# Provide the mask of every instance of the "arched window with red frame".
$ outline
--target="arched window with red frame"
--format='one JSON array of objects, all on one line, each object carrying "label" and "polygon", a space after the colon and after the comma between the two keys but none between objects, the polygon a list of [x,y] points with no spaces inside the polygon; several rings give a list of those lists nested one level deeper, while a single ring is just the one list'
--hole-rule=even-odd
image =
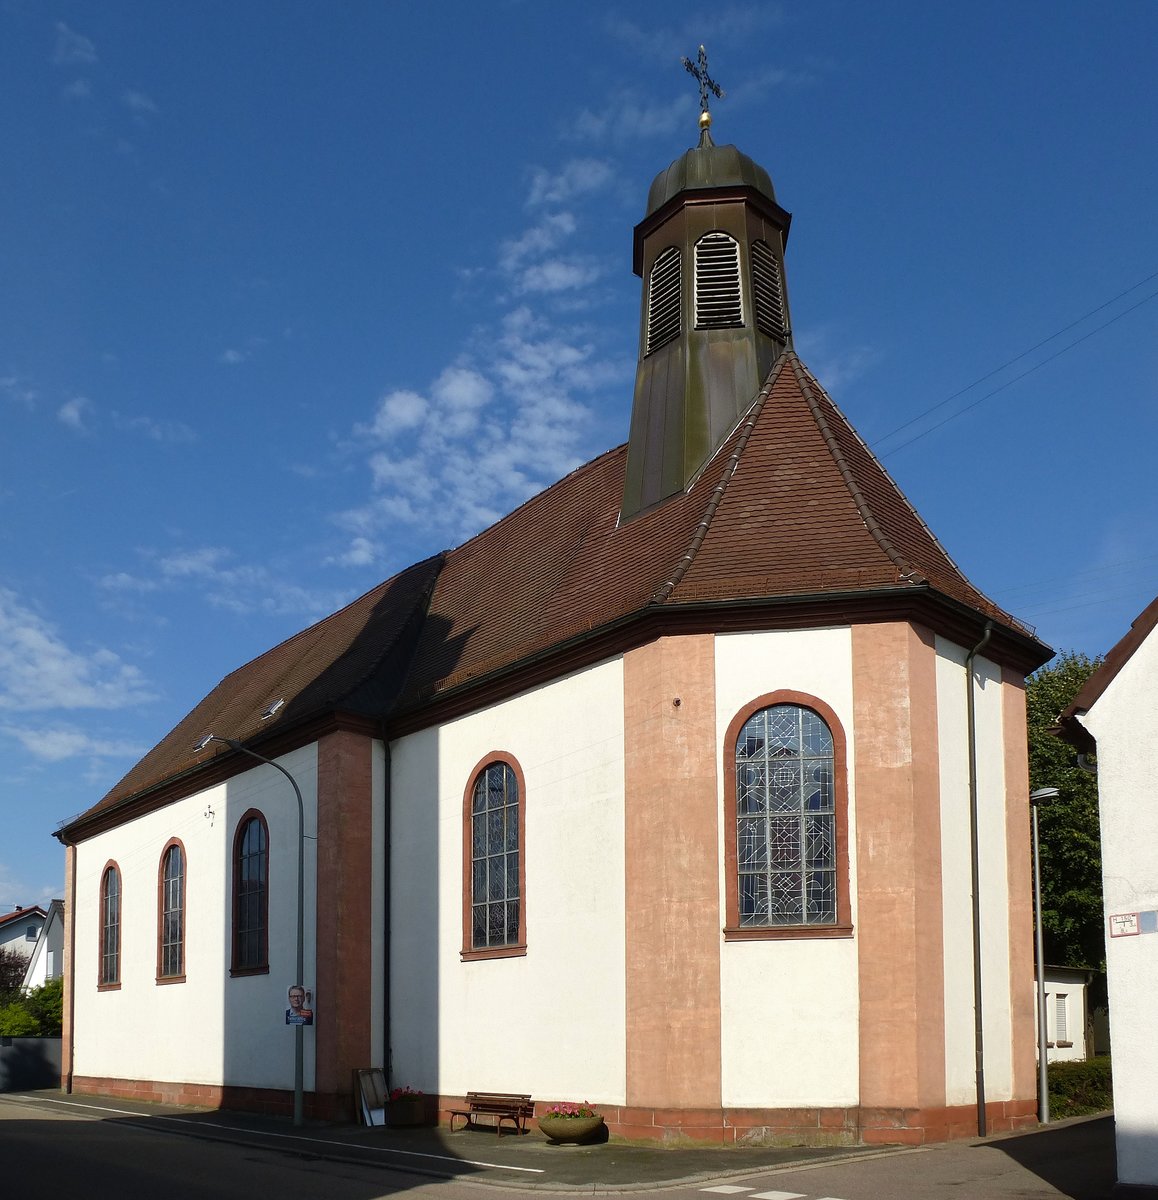
[{"label": "arched window with red frame", "polygon": [[232,950],[231,975],[268,973],[269,833],[264,816],[258,810],[248,810],[240,820],[235,834],[233,852]]},{"label": "arched window with red frame", "polygon": [[116,863],[110,860],[102,872],[100,888],[100,943],[98,973],[98,987],[108,989],[120,987],[121,915],[121,873]]},{"label": "arched window with red frame", "polygon": [[172,839],[162,852],[158,876],[158,925],[157,982],[182,982],[185,977],[186,877],[186,860],[184,847],[180,839]]},{"label": "arched window with red frame", "polygon": [[847,936],[852,933],[848,874],[847,759],[844,732],[834,711],[819,698],[783,690],[756,699],[734,716],[725,741],[726,909],[726,938]]},{"label": "arched window with red frame", "polygon": [[506,753],[495,753],[484,757],[471,773],[464,797],[463,838],[463,959],[468,960],[526,954],[525,835],[525,785],[519,762]]}]

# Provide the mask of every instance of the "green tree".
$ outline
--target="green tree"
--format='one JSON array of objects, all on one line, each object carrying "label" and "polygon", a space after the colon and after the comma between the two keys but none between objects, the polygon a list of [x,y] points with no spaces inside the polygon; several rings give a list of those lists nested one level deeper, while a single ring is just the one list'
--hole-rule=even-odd
[{"label": "green tree", "polygon": [[41,1036],[61,1036],[63,1020],[63,978],[57,978],[31,990],[23,1000],[23,1008],[36,1020],[38,1032]]},{"label": "green tree", "polygon": [[1076,750],[1049,731],[1101,661],[1070,651],[1038,670],[1027,682],[1027,705],[1030,788],[1056,787],[1060,796],[1039,805],[1039,821],[1044,950],[1047,963],[1105,969],[1105,955],[1099,819],[1096,776],[1079,765]]},{"label": "green tree", "polygon": [[20,1001],[15,1001],[6,1005],[0,1005],[0,1036],[13,1037],[24,1037],[35,1036],[40,1032],[35,1018]]}]

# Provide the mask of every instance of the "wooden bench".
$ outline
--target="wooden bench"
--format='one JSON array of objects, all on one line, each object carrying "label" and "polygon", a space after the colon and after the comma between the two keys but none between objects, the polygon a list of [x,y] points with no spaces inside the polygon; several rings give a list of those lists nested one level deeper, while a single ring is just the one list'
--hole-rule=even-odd
[{"label": "wooden bench", "polygon": [[503,1120],[512,1122],[517,1133],[526,1133],[526,1119],[534,1115],[534,1106],[530,1095],[471,1091],[466,1094],[464,1108],[451,1109],[450,1128],[454,1132],[456,1116],[464,1118],[463,1130],[478,1122],[478,1118],[494,1118],[494,1129],[501,1136]]}]

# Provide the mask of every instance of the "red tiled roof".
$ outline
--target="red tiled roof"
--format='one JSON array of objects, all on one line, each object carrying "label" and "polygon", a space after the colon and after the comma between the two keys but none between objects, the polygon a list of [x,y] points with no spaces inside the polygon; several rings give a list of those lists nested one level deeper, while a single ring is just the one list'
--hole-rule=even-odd
[{"label": "red tiled roof", "polygon": [[[81,820],[198,768],[193,746],[207,731],[245,741],[270,729],[288,729],[334,711],[384,719],[392,712],[413,713],[451,691],[552,651],[568,641],[649,610],[796,596],[932,590],[1005,627],[1033,648],[1038,646],[1026,630],[970,585],[854,430],[792,351],[783,354],[751,409],[687,491],[619,524],[627,447],[612,450],[575,471],[463,545],[400,573],[346,608],[233,672]],[[267,724],[260,720],[261,710],[280,697],[286,704]]]},{"label": "red tiled roof", "polygon": [[37,905],[20,908],[6,914],[0,915],[0,926],[17,923],[22,920],[27,920],[30,916],[42,918],[46,917],[46,911]]}]

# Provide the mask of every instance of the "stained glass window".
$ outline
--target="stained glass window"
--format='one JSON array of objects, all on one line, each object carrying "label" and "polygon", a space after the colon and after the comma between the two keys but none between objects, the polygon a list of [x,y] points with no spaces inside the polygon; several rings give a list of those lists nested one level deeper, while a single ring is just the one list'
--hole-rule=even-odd
[{"label": "stained glass window", "polygon": [[833,737],[825,721],[813,710],[794,704],[778,704],[758,711],[743,725],[736,742],[736,843],[738,914],[740,926],[786,926],[835,924],[837,919],[835,791]]},{"label": "stained glass window", "polygon": [[471,806],[471,946],[476,950],[519,943],[520,917],[519,855],[521,851],[520,842],[518,783],[513,769],[505,762],[493,762],[476,777]]}]

